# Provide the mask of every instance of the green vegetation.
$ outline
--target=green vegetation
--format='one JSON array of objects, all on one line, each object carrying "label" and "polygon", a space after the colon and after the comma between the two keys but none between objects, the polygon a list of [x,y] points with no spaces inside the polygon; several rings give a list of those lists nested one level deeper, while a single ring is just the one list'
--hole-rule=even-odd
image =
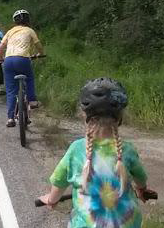
[{"label": "green vegetation", "polygon": [[117,1],[109,0],[95,0],[91,1],[81,0],[51,0],[41,1],[35,0],[31,1],[23,0],[4,1],[0,0],[3,13],[0,15],[0,19],[3,28],[7,29],[11,26],[10,22],[13,11],[19,8],[25,8],[31,12],[33,25],[39,31],[39,36],[43,43],[48,57],[43,60],[39,60],[34,63],[36,74],[37,87],[39,98],[46,105],[56,114],[73,116],[76,111],[79,91],[81,86],[90,78],[108,76],[119,79],[127,88],[129,95],[129,105],[126,116],[126,121],[131,124],[138,124],[147,128],[156,127],[162,127],[164,124],[164,88],[163,80],[164,76],[163,61],[163,48],[164,28],[163,24],[164,14],[164,4],[162,0],[144,0],[146,1],[134,0]]},{"label": "green vegetation", "polygon": [[155,228],[155,227],[159,228],[163,228],[164,226],[164,222],[160,221],[159,217],[158,219],[156,218],[155,220],[155,217],[157,215],[152,216],[154,217],[153,219],[146,219],[143,221],[143,225],[142,228]]},{"label": "green vegetation", "polygon": [[153,222],[148,222],[144,224],[143,223],[143,228],[155,228],[153,227],[163,228],[164,224],[163,226],[163,223]]},{"label": "green vegetation", "polygon": [[[37,76],[38,92],[41,99],[52,108],[55,112],[73,115],[76,109],[78,95],[80,87],[84,84],[87,79],[95,77],[110,76],[119,79],[127,88],[129,95],[129,106],[127,114],[128,122],[132,123],[137,122],[149,128],[151,126],[162,126],[164,122],[163,84],[163,80],[164,74],[162,67],[157,71],[157,68],[153,68],[152,61],[144,60],[142,58],[130,63],[125,63],[115,67],[115,60],[108,52],[103,50],[100,48],[95,48],[91,46],[82,46],[77,39],[71,37],[66,33],[56,31],[56,34],[53,35],[55,42],[53,43],[47,44],[46,48],[48,57],[42,68],[40,68],[40,62],[38,63],[37,72],[38,72]],[[82,48],[81,53],[76,55],[76,49]]]}]

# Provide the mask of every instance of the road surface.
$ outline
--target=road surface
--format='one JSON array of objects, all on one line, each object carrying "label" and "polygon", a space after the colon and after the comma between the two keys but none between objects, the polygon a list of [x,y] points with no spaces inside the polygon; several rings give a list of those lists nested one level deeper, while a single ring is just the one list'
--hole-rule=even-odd
[{"label": "road surface", "polygon": [[47,187],[46,179],[50,174],[42,164],[38,162],[35,155],[41,152],[46,154],[47,149],[45,144],[42,139],[39,130],[34,127],[33,124],[30,127],[30,132],[28,132],[27,139],[29,143],[28,149],[23,148],[20,146],[19,135],[19,131],[18,126],[14,128],[6,128],[5,124],[6,122],[6,108],[5,103],[0,97],[0,167],[0,228],[59,228],[66,227],[66,223],[68,218],[68,213],[64,213],[59,211],[49,211],[45,208],[35,208],[34,203],[34,199],[38,196],[46,192],[46,185]]}]

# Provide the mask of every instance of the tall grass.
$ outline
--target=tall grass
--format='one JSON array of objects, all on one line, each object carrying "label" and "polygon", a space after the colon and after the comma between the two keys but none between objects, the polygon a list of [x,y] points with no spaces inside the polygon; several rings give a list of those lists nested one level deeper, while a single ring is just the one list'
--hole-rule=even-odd
[{"label": "tall grass", "polygon": [[[154,127],[162,127],[164,124],[164,85],[163,81],[164,75],[164,65],[162,66],[155,60],[150,60],[141,58],[129,63],[124,56],[117,56],[117,50],[110,50],[106,51],[96,47],[90,46],[70,36],[68,32],[60,32],[49,26],[44,28],[40,35],[42,42],[43,40],[48,58],[44,60],[38,60],[35,64],[37,88],[39,99],[56,114],[73,116],[76,110],[80,88],[88,79],[98,77],[112,77],[120,80],[127,89],[129,96],[129,105],[127,110],[126,119],[127,122],[133,124],[140,124],[147,128]],[[0,16],[1,24],[1,28],[5,31],[11,27],[12,13],[19,8],[17,1],[13,1],[10,5],[3,3],[0,0],[3,13]]]},{"label": "tall grass", "polygon": [[143,223],[142,228],[155,228],[155,227],[159,228],[163,228],[164,226],[163,212],[156,211],[155,213],[151,215],[149,219],[148,218],[144,218],[143,221]]},{"label": "tall grass", "polygon": [[[40,37],[44,44],[48,58],[44,60],[40,60],[36,61],[35,65],[37,88],[39,99],[56,114],[71,116],[75,114],[77,105],[79,92],[81,87],[88,79],[98,77],[112,77],[120,80],[127,89],[129,96],[129,104],[127,109],[126,120],[129,123],[142,125],[147,128],[158,127],[163,127],[164,123],[164,85],[163,81],[164,75],[164,65],[160,65],[156,59],[152,60],[142,58],[136,59],[132,62],[126,61],[125,56],[118,55],[117,50],[110,47],[108,51],[102,50],[99,48],[91,46],[71,37],[68,32],[60,32],[54,29],[54,26],[43,27]],[[12,26],[12,15],[15,10],[21,7],[20,2],[16,0],[11,2],[10,4],[5,3],[0,0],[2,12],[0,16],[0,27],[4,32]]]},{"label": "tall grass", "polygon": [[163,228],[164,227],[164,223],[156,222],[150,221],[148,221],[144,223],[142,227],[143,228],[155,228],[155,227],[159,228]]},{"label": "tall grass", "polygon": [[57,114],[69,115],[73,116],[76,110],[80,88],[89,78],[104,77],[111,77],[120,80],[127,89],[129,96],[129,104],[127,114],[127,121],[131,123],[136,123],[148,128],[155,126],[161,127],[164,123],[164,104],[163,100],[164,96],[163,84],[164,73],[163,68],[154,68],[155,63],[146,61],[142,59],[137,60],[131,63],[126,63],[115,66],[115,58],[108,52],[82,43],[76,39],[70,37],[68,32],[53,31],[49,31],[49,42],[46,42],[45,48],[48,57],[42,63],[40,59],[35,65],[37,86],[40,99]]}]

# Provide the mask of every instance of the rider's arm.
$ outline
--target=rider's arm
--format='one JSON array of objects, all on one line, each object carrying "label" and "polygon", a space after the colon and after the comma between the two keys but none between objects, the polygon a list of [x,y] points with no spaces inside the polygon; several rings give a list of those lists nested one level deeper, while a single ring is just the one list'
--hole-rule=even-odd
[{"label": "rider's arm", "polygon": [[52,206],[56,204],[59,200],[63,194],[66,189],[67,188],[60,188],[53,186],[52,185],[51,189],[50,193],[49,193],[45,195],[40,197],[39,199],[46,204],[50,206]]},{"label": "rider's arm", "polygon": [[44,53],[42,45],[37,35],[33,29],[29,30],[31,31],[31,36],[36,49],[37,50],[39,55],[44,55]]},{"label": "rider's arm", "polygon": [[131,166],[130,172],[133,178],[133,180],[137,188],[145,188],[146,186],[147,179],[147,175],[143,166],[140,159],[138,154],[136,150],[134,150],[133,153],[132,157]]},{"label": "rider's arm", "polygon": [[128,142],[124,142],[123,147],[123,156],[124,162],[126,165],[127,169],[131,175],[132,178],[136,185],[141,187],[145,187],[146,185],[147,179],[147,175],[141,161],[137,150],[133,144],[134,143]]},{"label": "rider's arm", "polygon": [[133,144],[129,143],[128,154],[127,152],[127,157],[130,162],[129,165],[129,171],[131,175],[135,185],[134,187],[138,198],[139,198],[145,203],[146,201],[143,196],[143,192],[147,189],[147,175],[139,157],[137,150],[134,148]]},{"label": "rider's arm", "polygon": [[39,40],[36,44],[35,42],[35,46],[37,50],[39,55],[44,55],[43,47],[40,41]]},{"label": "rider's arm", "polygon": [[8,43],[4,43],[4,42],[0,44],[0,61],[3,60],[4,51],[5,51],[7,44]]},{"label": "rider's arm", "polygon": [[40,197],[40,200],[46,204],[50,206],[51,206],[59,201],[59,200],[66,189],[70,184],[68,178],[69,180],[69,172],[71,171],[70,168],[71,168],[70,165],[71,158],[74,153],[75,149],[75,147],[74,143],[72,143],[68,150],[55,169],[50,178],[50,181],[52,185],[50,193]]}]

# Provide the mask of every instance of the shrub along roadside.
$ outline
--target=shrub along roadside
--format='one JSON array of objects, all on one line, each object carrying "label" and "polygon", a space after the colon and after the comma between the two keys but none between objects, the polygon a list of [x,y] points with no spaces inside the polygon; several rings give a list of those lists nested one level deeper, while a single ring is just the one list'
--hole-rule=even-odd
[{"label": "shrub along roadside", "polygon": [[127,113],[127,119],[131,124],[136,123],[142,125],[147,128],[153,127],[162,127],[164,124],[164,94],[163,89],[164,85],[163,81],[164,73],[162,66],[158,69],[156,60],[150,60],[138,59],[130,63],[123,61],[116,65],[117,60],[110,53],[98,48],[97,48],[83,44],[76,39],[70,37],[68,32],[53,31],[53,39],[51,39],[50,43],[47,42],[46,46],[47,58],[44,60],[40,60],[35,64],[37,87],[39,98],[50,108],[57,114],[73,116],[75,114],[78,100],[79,91],[81,87],[88,79],[98,77],[112,77],[121,81],[127,89],[129,96],[129,105]]},{"label": "shrub along roadside", "polygon": [[[154,57],[149,59],[141,57],[137,57],[129,53],[125,55],[124,52],[120,53],[116,46],[110,45],[109,41],[107,50],[92,46],[70,36],[68,31],[60,32],[49,25],[43,28],[40,37],[46,47],[46,51],[48,56],[46,60],[40,60],[35,64],[36,72],[36,78],[39,97],[54,113],[73,116],[76,110],[79,92],[80,88],[88,79],[96,77],[107,76],[113,77],[120,80],[126,87],[129,94],[129,104],[127,114],[127,119],[128,123],[142,125],[147,128],[154,127],[162,127],[164,124],[164,104],[163,100],[164,96],[163,87],[163,75],[164,77],[163,65],[159,62],[163,59],[161,54],[153,54]],[[11,27],[11,18],[14,11],[18,8],[17,1],[10,2],[10,4],[1,2],[1,7],[3,12],[0,16],[1,23],[5,26],[3,30],[5,30]]]}]

